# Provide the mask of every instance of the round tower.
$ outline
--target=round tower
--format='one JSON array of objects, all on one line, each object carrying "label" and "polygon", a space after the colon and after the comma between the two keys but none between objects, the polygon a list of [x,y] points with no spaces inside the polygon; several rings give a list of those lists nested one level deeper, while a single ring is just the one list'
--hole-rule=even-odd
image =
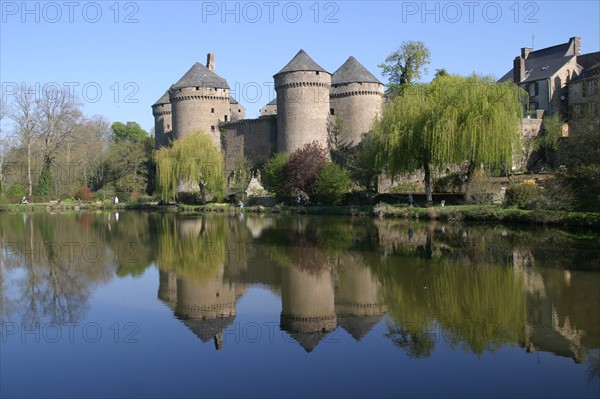
[{"label": "round tower", "polygon": [[329,112],[329,93],[331,82],[331,75],[311,59],[304,51],[300,50],[294,58],[280,71],[274,76],[275,88],[277,95],[277,131],[278,137],[277,150],[281,152],[292,152],[308,143],[315,141],[323,147],[327,147],[327,124]]},{"label": "round tower", "polygon": [[354,146],[360,143],[363,135],[371,130],[374,119],[382,113],[384,89],[383,84],[352,56],[332,75],[332,85],[330,95],[330,128],[338,146]]},{"label": "round tower", "polygon": [[219,123],[230,121],[230,89],[226,81],[214,72],[214,55],[209,53],[206,67],[198,61],[192,67],[182,78],[169,89],[169,98],[172,109],[173,135],[174,140],[182,138],[191,133],[199,130],[211,136],[216,147],[221,149],[221,141]]},{"label": "round tower", "polygon": [[155,148],[159,149],[164,146],[167,146],[171,140],[172,120],[171,104],[169,100],[169,95],[167,90],[152,106],[152,110],[155,121]]}]

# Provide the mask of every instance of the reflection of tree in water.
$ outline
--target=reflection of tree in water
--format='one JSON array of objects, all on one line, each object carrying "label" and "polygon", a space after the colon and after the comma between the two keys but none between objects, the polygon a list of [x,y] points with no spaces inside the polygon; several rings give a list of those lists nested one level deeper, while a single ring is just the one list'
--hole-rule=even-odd
[{"label": "reflection of tree in water", "polygon": [[214,217],[204,216],[197,218],[181,218],[168,215],[162,221],[159,236],[159,249],[157,263],[161,271],[175,271],[178,276],[184,276],[199,282],[205,282],[213,279],[224,265],[226,260],[226,246],[227,220],[222,217]]},{"label": "reflection of tree in water", "polygon": [[374,239],[374,233],[369,227],[373,225],[361,219],[332,218],[297,216],[292,217],[283,217],[276,220],[272,227],[265,230],[259,239],[259,242],[270,246],[270,257],[281,266],[286,267],[293,265],[299,269],[319,274],[325,268],[330,268],[345,251],[358,247],[362,247]]},{"label": "reflection of tree in water", "polygon": [[44,321],[59,323],[73,322],[81,318],[87,309],[87,302],[91,293],[91,289],[95,284],[109,280],[113,276],[112,259],[109,248],[105,246],[92,229],[83,229],[77,224],[76,215],[62,215],[40,214],[24,215],[2,214],[0,228],[0,239],[11,247],[3,253],[3,271],[13,271],[11,281],[1,281],[4,288],[0,293],[2,303],[12,303],[12,309],[4,314],[10,318],[16,316],[18,312],[26,325]]},{"label": "reflection of tree in water", "polygon": [[[531,230],[504,226],[492,227],[474,225],[422,224],[404,221],[378,221],[382,259],[372,265],[382,284],[382,292],[394,322],[388,335],[400,345],[414,351],[414,345],[428,344],[422,334],[438,322],[445,341],[468,348],[476,353],[497,348],[504,344],[517,343],[532,350],[539,349],[574,358],[577,363],[583,361],[585,348],[600,348],[600,316],[597,311],[597,305],[600,301],[600,275],[596,272],[577,271],[577,262],[593,258],[598,251],[597,236],[589,235],[583,239],[550,229]],[[594,269],[595,260],[584,267]],[[577,248],[579,253],[575,255],[572,248]]]},{"label": "reflection of tree in water", "polygon": [[384,336],[392,341],[397,346],[405,350],[409,357],[416,358],[427,357],[431,355],[435,346],[436,336],[430,334],[426,331],[420,331],[420,326],[416,329],[403,324],[398,324],[391,322],[387,323],[388,332]]}]

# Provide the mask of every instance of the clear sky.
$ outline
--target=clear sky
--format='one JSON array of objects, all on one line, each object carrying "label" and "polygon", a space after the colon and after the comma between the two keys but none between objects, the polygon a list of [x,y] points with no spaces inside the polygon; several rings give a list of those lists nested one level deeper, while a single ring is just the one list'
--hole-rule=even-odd
[{"label": "clear sky", "polygon": [[431,53],[429,72],[422,80],[429,81],[438,67],[463,76],[473,72],[500,77],[509,70],[521,47],[543,48],[567,42],[571,36],[581,36],[583,54],[600,50],[600,1],[331,1],[258,1],[254,2],[190,1],[90,1],[72,0],[49,2],[1,1],[0,33],[0,78],[3,96],[8,97],[15,86],[24,83],[40,88],[49,83],[68,86],[82,98],[86,115],[102,114],[110,121],[137,121],[148,131],[154,126],[150,106],[197,61],[205,63],[207,52],[215,52],[216,72],[227,80],[234,96],[248,109],[247,117],[258,117],[258,109],[274,97],[273,77],[302,47],[320,66],[333,73],[351,54],[384,83],[377,66],[405,40],[424,41]]}]

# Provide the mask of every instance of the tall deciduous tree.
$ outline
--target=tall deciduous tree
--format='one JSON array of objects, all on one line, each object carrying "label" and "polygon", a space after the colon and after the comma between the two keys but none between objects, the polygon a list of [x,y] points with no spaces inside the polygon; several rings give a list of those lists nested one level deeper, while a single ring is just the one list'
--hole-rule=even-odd
[{"label": "tall deciduous tree", "polygon": [[27,176],[27,193],[30,197],[33,192],[32,165],[32,152],[36,133],[39,129],[39,118],[35,108],[36,92],[32,87],[21,87],[14,95],[13,106],[8,116],[15,122],[15,132],[22,147],[24,147],[26,154]]},{"label": "tall deciduous tree", "polygon": [[423,72],[427,72],[426,66],[430,63],[430,52],[423,42],[419,41],[405,41],[400,45],[399,49],[392,53],[386,58],[385,62],[379,65],[382,70],[382,75],[389,78],[389,82],[388,87],[392,97],[400,93],[404,85],[409,85],[421,78]]},{"label": "tall deciduous tree", "polygon": [[422,168],[425,175],[425,187],[428,205],[432,203],[431,180],[432,169],[444,167],[448,164],[458,164],[468,159],[471,165],[498,166],[510,169],[512,162],[512,151],[519,139],[519,125],[522,114],[523,97],[526,93],[510,82],[499,84],[477,76],[464,77],[449,75],[438,77],[428,85],[420,85],[418,90],[410,90],[390,101],[387,105],[382,119],[376,123],[374,130],[379,137],[381,145],[378,163],[394,176],[398,173],[412,171]]},{"label": "tall deciduous tree", "polygon": [[142,141],[149,137],[148,133],[136,122],[129,121],[125,125],[121,122],[114,122],[111,126],[114,133],[113,139],[116,142],[124,140],[138,141]]},{"label": "tall deciduous tree", "polygon": [[215,147],[211,138],[201,131],[197,131],[180,140],[176,140],[172,147],[164,147],[154,153],[157,168],[156,187],[164,200],[173,200],[177,194],[178,187],[181,183],[186,186],[195,185],[199,187],[203,202],[206,202],[206,191],[210,192],[214,198],[223,198],[225,184],[224,169],[224,158],[222,152]]}]

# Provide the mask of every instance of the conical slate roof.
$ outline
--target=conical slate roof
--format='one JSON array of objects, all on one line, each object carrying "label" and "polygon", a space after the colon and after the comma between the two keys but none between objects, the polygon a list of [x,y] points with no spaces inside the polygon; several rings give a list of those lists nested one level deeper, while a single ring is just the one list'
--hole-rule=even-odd
[{"label": "conical slate roof", "polygon": [[332,85],[354,83],[376,83],[381,84],[381,82],[359,62],[352,56],[350,56],[345,63],[334,72],[332,76]]},{"label": "conical slate roof", "polygon": [[152,106],[164,104],[168,104],[170,103],[168,91],[166,91]]},{"label": "conical slate roof", "polygon": [[289,333],[290,337],[297,341],[305,350],[308,353],[312,352],[315,348],[325,336],[329,334],[329,332],[315,332],[311,333],[303,332],[296,332],[292,333]]},{"label": "conical slate roof", "polygon": [[180,80],[173,85],[170,89],[179,89],[191,87],[203,87],[212,88],[229,89],[227,81],[209,69],[200,62],[196,62],[183,76]]},{"label": "conical slate roof", "polygon": [[204,319],[191,319],[183,320],[183,323],[197,336],[205,343],[212,339],[215,336],[221,333],[234,322],[235,316],[227,316],[222,318]]},{"label": "conical slate roof", "polygon": [[316,63],[305,51],[301,49],[289,63],[281,70],[274,76],[276,76],[283,73],[301,71],[311,71],[328,72]]},{"label": "conical slate roof", "polygon": [[371,331],[374,326],[378,323],[382,316],[378,315],[379,316],[338,316],[337,320],[340,326],[346,330],[356,341],[360,341],[367,333]]}]

